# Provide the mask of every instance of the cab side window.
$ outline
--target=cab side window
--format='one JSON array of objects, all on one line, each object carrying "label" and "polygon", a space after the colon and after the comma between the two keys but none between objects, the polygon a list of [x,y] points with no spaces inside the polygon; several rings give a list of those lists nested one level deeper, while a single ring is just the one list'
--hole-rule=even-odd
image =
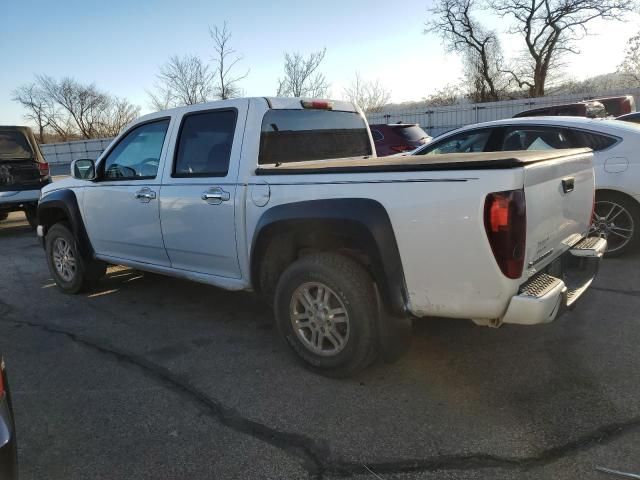
[{"label": "cab side window", "polygon": [[217,110],[190,114],[184,117],[179,135],[172,177],[225,177],[228,172],[237,116],[237,112],[233,110]]},{"label": "cab side window", "polygon": [[574,143],[576,147],[586,148],[590,148],[595,151],[600,151],[612,146],[618,141],[615,137],[611,137],[604,135],[591,132],[577,130],[572,132],[574,139]]},{"label": "cab side window", "polygon": [[164,119],[159,121],[147,123],[134,128],[111,150],[105,159],[102,178],[106,180],[141,179],[151,179],[156,177],[163,145],[170,119]]},{"label": "cab side window", "polygon": [[463,132],[443,140],[435,142],[417,154],[422,155],[432,155],[452,153],[467,153],[484,152],[491,134],[491,129],[482,129]]},{"label": "cab side window", "polygon": [[510,127],[505,130],[501,150],[506,151],[537,150],[545,150],[574,148],[574,144],[571,139],[566,129],[555,127],[546,127],[524,126],[522,127]]}]

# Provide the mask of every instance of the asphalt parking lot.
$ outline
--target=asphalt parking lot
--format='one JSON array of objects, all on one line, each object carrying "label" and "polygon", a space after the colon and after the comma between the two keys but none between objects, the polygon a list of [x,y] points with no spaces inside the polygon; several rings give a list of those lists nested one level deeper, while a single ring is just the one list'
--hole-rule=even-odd
[{"label": "asphalt parking lot", "polygon": [[550,326],[482,328],[465,321],[422,320],[416,323],[413,343],[408,354],[392,366],[380,362],[352,380],[331,380],[309,373],[291,356],[277,335],[269,308],[250,294],[228,292],[201,285],[113,266],[97,290],[75,297],[58,292],[47,270],[42,249],[21,215],[15,214],[0,224],[0,345],[9,369],[17,420],[21,479],[293,478],[378,478],[391,479],[502,478],[611,479],[594,469],[597,465],[640,474],[640,315],[640,257],[606,260],[596,284],[576,308]]}]

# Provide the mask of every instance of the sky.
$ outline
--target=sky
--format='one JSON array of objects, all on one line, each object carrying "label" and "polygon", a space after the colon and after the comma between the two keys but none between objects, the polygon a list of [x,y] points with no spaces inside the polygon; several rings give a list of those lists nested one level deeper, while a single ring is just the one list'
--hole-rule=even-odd
[{"label": "sky", "polygon": [[[212,43],[208,32],[209,26],[220,25],[226,20],[232,32],[232,45],[243,58],[237,67],[251,70],[241,85],[247,97],[275,95],[278,77],[282,75],[284,51],[298,51],[305,54],[327,48],[322,70],[331,84],[330,95],[338,99],[357,71],[367,80],[378,79],[390,91],[392,102],[417,101],[446,85],[456,83],[462,75],[460,59],[445,51],[438,37],[422,33],[432,0],[405,0],[399,4],[386,0],[327,0],[308,2],[297,0],[244,1],[196,0],[110,0],[106,1],[50,0],[4,0],[0,17],[0,50],[3,56],[0,71],[0,124],[24,123],[22,108],[11,100],[11,90],[33,80],[35,74],[45,74],[58,78],[70,76],[87,83],[94,82],[102,90],[123,97],[142,107],[142,113],[150,111],[147,91],[152,89],[159,67],[172,55],[195,54],[209,61],[212,56]],[[591,25],[591,35],[579,43],[581,54],[569,58],[568,74],[576,79],[613,71],[622,59],[626,40],[640,29],[639,17],[631,15],[625,23],[597,22]],[[505,54],[517,54],[520,44],[519,38],[502,35]],[[503,19],[482,15],[489,27],[502,31],[507,23]]]}]

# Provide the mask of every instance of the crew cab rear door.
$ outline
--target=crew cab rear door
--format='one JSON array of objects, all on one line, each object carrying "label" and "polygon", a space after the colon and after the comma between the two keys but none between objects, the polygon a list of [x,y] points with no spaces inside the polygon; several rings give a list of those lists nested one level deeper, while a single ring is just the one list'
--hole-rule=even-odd
[{"label": "crew cab rear door", "polygon": [[244,128],[248,105],[247,99],[216,102],[216,108],[204,105],[199,109],[191,109],[181,117],[179,131],[173,141],[172,155],[167,160],[160,195],[160,214],[163,239],[172,267],[191,272],[234,278],[241,278],[236,239],[235,220],[238,189],[237,182]]}]

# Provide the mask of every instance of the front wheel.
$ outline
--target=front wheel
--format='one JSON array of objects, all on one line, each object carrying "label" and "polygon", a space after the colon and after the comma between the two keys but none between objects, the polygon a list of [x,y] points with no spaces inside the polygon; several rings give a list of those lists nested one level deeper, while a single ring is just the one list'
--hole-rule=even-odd
[{"label": "front wheel", "polygon": [[106,271],[106,264],[95,260],[85,260],[79,252],[75,236],[65,224],[59,223],[51,227],[47,233],[45,243],[47,260],[50,271],[58,287],[65,293],[75,294],[93,287]]},{"label": "front wheel", "polygon": [[318,253],[303,257],[289,266],[279,279],[275,295],[275,314],[279,330],[295,353],[314,371],[332,377],[348,377],[364,368],[375,359],[377,344],[377,324],[378,306],[372,278],[361,265],[347,257],[331,253]]},{"label": "front wheel", "polygon": [[637,231],[640,227],[640,206],[632,200],[621,194],[614,192],[597,193],[592,222],[591,235],[600,236],[606,238],[608,244],[606,256],[611,257],[621,256],[630,252],[637,245],[640,235]]}]

